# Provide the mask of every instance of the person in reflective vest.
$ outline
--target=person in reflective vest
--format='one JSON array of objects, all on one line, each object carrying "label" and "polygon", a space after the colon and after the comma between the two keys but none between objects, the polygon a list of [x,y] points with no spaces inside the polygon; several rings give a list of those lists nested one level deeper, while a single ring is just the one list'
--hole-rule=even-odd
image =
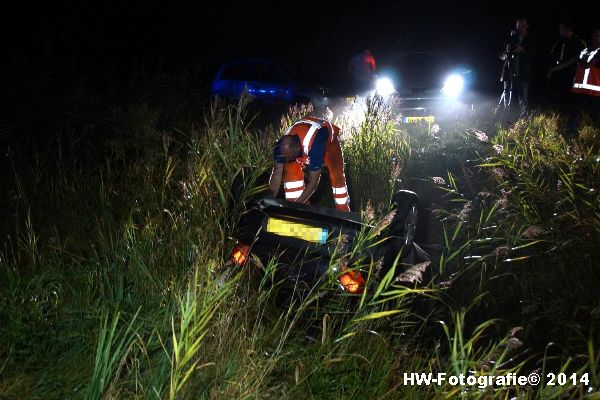
[{"label": "person in reflective vest", "polygon": [[571,92],[575,94],[573,97],[572,105],[567,126],[567,136],[575,136],[580,120],[581,111],[588,111],[593,121],[596,125],[600,125],[600,27],[594,29],[590,46],[582,51],[571,63],[577,64]]},{"label": "person in reflective vest", "polygon": [[[286,200],[301,203],[307,203],[319,183],[321,172],[323,165],[328,168],[336,209],[343,211],[350,211],[350,203],[344,171],[344,159],[338,138],[340,132],[340,128],[328,121],[313,117],[306,117],[295,122],[279,140],[275,146],[273,158],[274,163],[269,183],[269,187],[273,196],[277,196],[283,179]],[[305,182],[303,167],[308,170],[308,182]]]}]

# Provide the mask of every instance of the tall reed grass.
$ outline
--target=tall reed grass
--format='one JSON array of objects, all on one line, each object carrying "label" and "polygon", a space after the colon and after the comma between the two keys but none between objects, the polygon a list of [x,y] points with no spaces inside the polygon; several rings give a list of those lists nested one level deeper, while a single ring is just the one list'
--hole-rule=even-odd
[{"label": "tall reed grass", "polygon": [[[215,103],[193,124],[161,122],[161,109],[150,101],[112,109],[104,116],[70,115],[79,122],[41,148],[10,146],[6,153],[11,175],[1,203],[6,205],[0,261],[0,397],[12,398],[392,398],[547,398],[596,396],[600,383],[598,363],[598,304],[600,221],[598,130],[585,127],[579,140],[567,144],[560,135],[560,122],[555,116],[542,115],[508,129],[491,128],[485,116],[466,120],[433,133],[428,126],[398,125],[388,104],[379,98],[368,99],[364,117],[343,142],[354,207],[372,222],[355,249],[353,266],[373,273],[365,293],[357,298],[340,293],[334,279],[324,279],[322,286],[284,297],[280,282],[264,279],[260,267],[269,277],[278,262],[232,271],[225,261],[232,244],[230,235],[244,207],[242,200],[260,186],[259,177],[270,168],[271,145],[300,110],[291,110],[279,124],[255,130],[244,99],[239,105]],[[390,273],[377,275],[378,260],[362,256],[384,224],[393,191],[414,180],[431,197],[422,203],[431,213],[428,239],[423,245],[434,257],[430,271],[412,270],[412,285],[394,278],[407,268],[397,262]],[[445,372],[449,374],[526,374],[537,371],[590,373],[590,384],[570,387],[490,388],[404,385],[403,372]],[[78,129],[100,123],[111,135],[99,149]],[[234,202],[229,188],[241,175],[245,184],[241,202]]]}]

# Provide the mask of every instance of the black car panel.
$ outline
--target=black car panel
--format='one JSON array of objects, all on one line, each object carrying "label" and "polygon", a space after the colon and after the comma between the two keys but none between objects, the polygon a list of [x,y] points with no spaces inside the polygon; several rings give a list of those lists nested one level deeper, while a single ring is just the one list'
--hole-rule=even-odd
[{"label": "black car panel", "polygon": [[[355,244],[355,240],[361,232],[370,226],[362,222],[360,214],[344,212],[325,207],[294,203],[279,199],[268,197],[250,203],[247,210],[242,216],[234,235],[238,242],[250,247],[250,252],[259,258],[264,265],[276,256],[281,276],[294,281],[303,280],[309,284],[313,284],[323,277],[332,268],[336,269],[338,265],[331,265],[342,255],[349,252]],[[406,216],[398,215],[392,221],[390,227],[373,240],[373,245],[362,250],[362,257],[375,262],[380,261],[380,273],[384,274],[399,258],[401,263],[415,263],[418,257],[428,257],[414,242],[407,243],[403,234],[406,223]],[[418,204],[418,198],[413,192],[401,191],[396,194],[394,204],[400,214],[406,212],[407,204]],[[306,232],[299,234],[295,231],[290,233],[285,232],[288,223],[293,229],[306,228]],[[269,226],[270,220],[281,224],[277,230]],[[318,239],[319,229],[325,235],[327,240]]]}]

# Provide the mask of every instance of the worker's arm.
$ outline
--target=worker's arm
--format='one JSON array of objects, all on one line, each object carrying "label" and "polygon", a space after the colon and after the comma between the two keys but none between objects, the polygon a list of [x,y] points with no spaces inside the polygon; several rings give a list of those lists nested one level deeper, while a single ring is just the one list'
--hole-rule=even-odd
[{"label": "worker's arm", "polygon": [[269,188],[272,195],[276,197],[280,189],[283,174],[284,164],[278,163],[274,163],[271,175],[269,181]]},{"label": "worker's arm", "polygon": [[529,57],[533,57],[536,51],[537,45],[536,40],[528,36],[523,40],[522,44],[516,44],[515,47],[515,51]]},{"label": "worker's arm", "polygon": [[307,202],[310,197],[316,189],[318,185],[320,178],[321,170],[315,171],[310,171],[308,175],[309,181],[306,183],[305,188],[300,196],[294,201],[301,203]]},{"label": "worker's arm", "polygon": [[577,63],[579,60],[579,55],[576,56],[562,63],[550,68],[547,73],[547,76],[549,79],[552,74],[552,73],[557,72]]}]

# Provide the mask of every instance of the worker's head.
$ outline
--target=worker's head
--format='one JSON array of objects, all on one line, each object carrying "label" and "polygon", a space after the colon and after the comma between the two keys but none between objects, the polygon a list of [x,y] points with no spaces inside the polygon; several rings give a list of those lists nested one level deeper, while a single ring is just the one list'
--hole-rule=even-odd
[{"label": "worker's head", "polygon": [[559,34],[560,36],[568,39],[572,37],[574,34],[574,25],[573,21],[569,20],[564,20],[560,22],[559,27]]},{"label": "worker's head", "polygon": [[519,17],[516,22],[516,28],[520,36],[524,36],[528,34],[527,33],[529,26],[527,18],[523,17]]},{"label": "worker's head", "polygon": [[279,156],[287,162],[295,160],[302,156],[302,148],[299,137],[296,135],[285,135],[278,141],[277,145]]}]

